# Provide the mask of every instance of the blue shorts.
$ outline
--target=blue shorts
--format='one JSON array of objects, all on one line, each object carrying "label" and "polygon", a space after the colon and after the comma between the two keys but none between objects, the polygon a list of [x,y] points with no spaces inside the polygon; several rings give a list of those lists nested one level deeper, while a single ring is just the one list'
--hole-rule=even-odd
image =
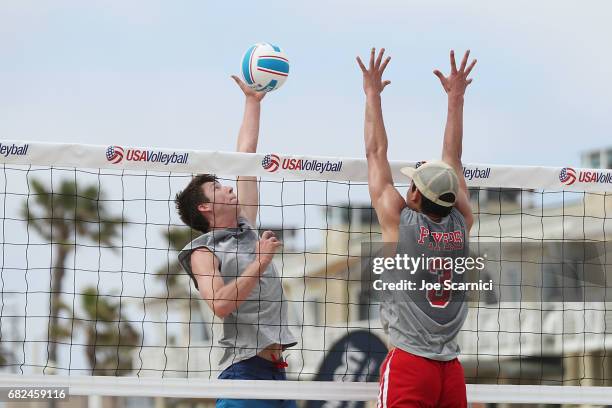
[{"label": "blue shorts", "polygon": [[[277,380],[282,381],[286,380],[286,374],[284,369],[276,367],[274,363],[257,356],[238,362],[232,365],[226,369],[219,375],[218,379],[247,380]],[[216,408],[297,408],[296,402],[292,400],[256,400],[218,399],[216,402]]]}]

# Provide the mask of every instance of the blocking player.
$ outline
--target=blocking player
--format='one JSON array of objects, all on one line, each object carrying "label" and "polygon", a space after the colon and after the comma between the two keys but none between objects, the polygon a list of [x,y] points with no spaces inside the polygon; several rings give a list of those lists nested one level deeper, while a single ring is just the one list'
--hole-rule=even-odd
[{"label": "blocking player", "polygon": [[[467,78],[477,62],[473,60],[468,67],[469,50],[464,56],[458,70],[455,63],[454,52],[450,53],[451,72],[447,77],[437,70],[433,72],[439,79],[448,97],[448,111],[442,151],[442,160],[428,162],[417,168],[405,168],[401,171],[413,180],[405,198],[395,189],[387,154],[388,142],[383,120],[381,94],[390,81],[381,79],[391,57],[384,58],[384,48],[376,55],[372,48],[368,68],[358,56],[357,61],[363,73],[363,85],[366,96],[365,139],[370,197],[382,229],[384,243],[394,243],[398,251],[416,257],[456,257],[468,256],[468,235],[473,222],[468,190],[463,176],[462,161],[463,106],[465,90],[472,80]],[[439,290],[394,291],[386,293],[381,304],[381,319],[393,347],[381,367],[381,374],[378,407],[467,407],[465,383],[463,369],[457,358],[460,351],[455,339],[468,314],[463,292]],[[462,276],[448,267],[427,263],[426,267],[416,270],[413,275],[406,273],[383,273],[389,279],[411,278],[420,287],[422,282],[462,281]]]},{"label": "blocking player", "polygon": [[[203,233],[179,252],[179,262],[193,280],[201,295],[215,314],[223,320],[223,334],[218,344],[225,350],[219,365],[222,371],[218,379],[286,380],[285,363],[282,357],[282,351],[297,344],[287,325],[287,304],[283,296],[282,284],[272,260],[274,254],[282,244],[272,231],[265,231],[260,238],[254,228],[258,211],[258,189],[256,177],[238,176],[235,193],[232,187],[221,185],[213,175],[204,174],[196,176],[176,198],[176,205],[182,222]],[[246,98],[244,115],[237,142],[237,152],[256,152],[258,140],[260,119],[260,104],[266,93],[255,92],[236,77],[232,77],[244,93]],[[295,401],[217,399],[216,408],[295,408]]]}]

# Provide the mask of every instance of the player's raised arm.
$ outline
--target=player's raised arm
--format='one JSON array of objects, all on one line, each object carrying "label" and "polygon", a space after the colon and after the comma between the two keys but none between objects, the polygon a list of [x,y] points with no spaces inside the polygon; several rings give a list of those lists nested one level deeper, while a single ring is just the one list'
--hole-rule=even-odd
[{"label": "player's raised arm", "polygon": [[[231,76],[245,95],[245,107],[244,114],[237,141],[237,152],[255,153],[257,149],[260,121],[260,103],[266,94],[263,92],[257,92],[249,87],[236,76]],[[248,219],[251,225],[255,225],[258,209],[258,197],[257,178],[252,176],[239,176],[237,180],[237,192],[238,202],[240,206],[241,215]]]},{"label": "player's raised arm", "polygon": [[468,232],[473,222],[473,217],[469,200],[469,192],[464,178],[462,162],[463,117],[464,95],[467,87],[473,80],[468,78],[477,61],[475,59],[467,66],[470,50],[466,52],[461,62],[459,69],[457,69],[455,60],[454,51],[451,50],[450,55],[451,72],[447,78],[438,70],[434,70],[434,74],[438,77],[448,97],[448,109],[446,126],[444,136],[442,158],[445,162],[454,168],[459,180],[460,189],[459,196],[456,201],[456,207],[463,215],[466,221]]},{"label": "player's raised arm", "polygon": [[383,59],[385,49],[381,49],[377,56],[374,48],[372,48],[368,67],[367,69],[359,57],[356,58],[363,75],[363,85],[366,98],[365,127],[364,131],[365,145],[368,168],[368,183],[371,200],[378,217],[383,233],[383,241],[397,241],[400,212],[406,205],[405,200],[395,188],[389,163],[387,156],[388,142],[383,118],[381,102],[381,94],[385,87],[391,83],[387,80],[383,81],[382,76],[390,60],[390,57]]}]

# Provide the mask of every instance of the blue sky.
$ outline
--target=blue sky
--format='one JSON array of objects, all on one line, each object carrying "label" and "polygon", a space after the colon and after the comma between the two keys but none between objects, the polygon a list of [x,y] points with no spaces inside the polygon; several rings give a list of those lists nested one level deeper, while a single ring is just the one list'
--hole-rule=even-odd
[{"label": "blue sky", "polygon": [[260,151],[358,157],[363,156],[363,96],[360,73],[354,59],[357,54],[365,56],[371,46],[385,46],[393,59],[386,75],[393,83],[384,92],[383,106],[390,140],[390,159],[417,160],[439,155],[447,100],[432,69],[448,70],[448,50],[453,47],[459,54],[468,47],[479,61],[466,97],[464,158],[466,162],[563,166],[579,164],[579,151],[610,145],[609,119],[612,115],[612,57],[609,46],[612,30],[607,20],[612,11],[612,3],[604,1],[575,2],[533,1],[494,2],[419,2],[402,0],[301,2],[261,1],[248,8],[240,2],[183,1],[1,1],[0,5],[0,138],[7,139],[219,150],[233,150],[243,107],[242,95],[228,75],[238,72],[240,56],[250,44],[266,40],[283,46],[291,61],[291,74],[285,86],[264,99]]}]

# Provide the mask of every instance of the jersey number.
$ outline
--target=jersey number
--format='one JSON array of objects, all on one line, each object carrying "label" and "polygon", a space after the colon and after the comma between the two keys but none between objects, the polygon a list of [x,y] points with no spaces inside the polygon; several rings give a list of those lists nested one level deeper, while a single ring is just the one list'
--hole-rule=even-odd
[{"label": "jersey number", "polygon": [[432,266],[429,270],[430,273],[436,276],[437,282],[441,288],[440,290],[432,289],[427,291],[427,297],[428,301],[432,307],[439,308],[445,308],[449,304],[451,297],[451,290],[444,289],[444,281],[452,281],[452,269],[434,269]]}]

